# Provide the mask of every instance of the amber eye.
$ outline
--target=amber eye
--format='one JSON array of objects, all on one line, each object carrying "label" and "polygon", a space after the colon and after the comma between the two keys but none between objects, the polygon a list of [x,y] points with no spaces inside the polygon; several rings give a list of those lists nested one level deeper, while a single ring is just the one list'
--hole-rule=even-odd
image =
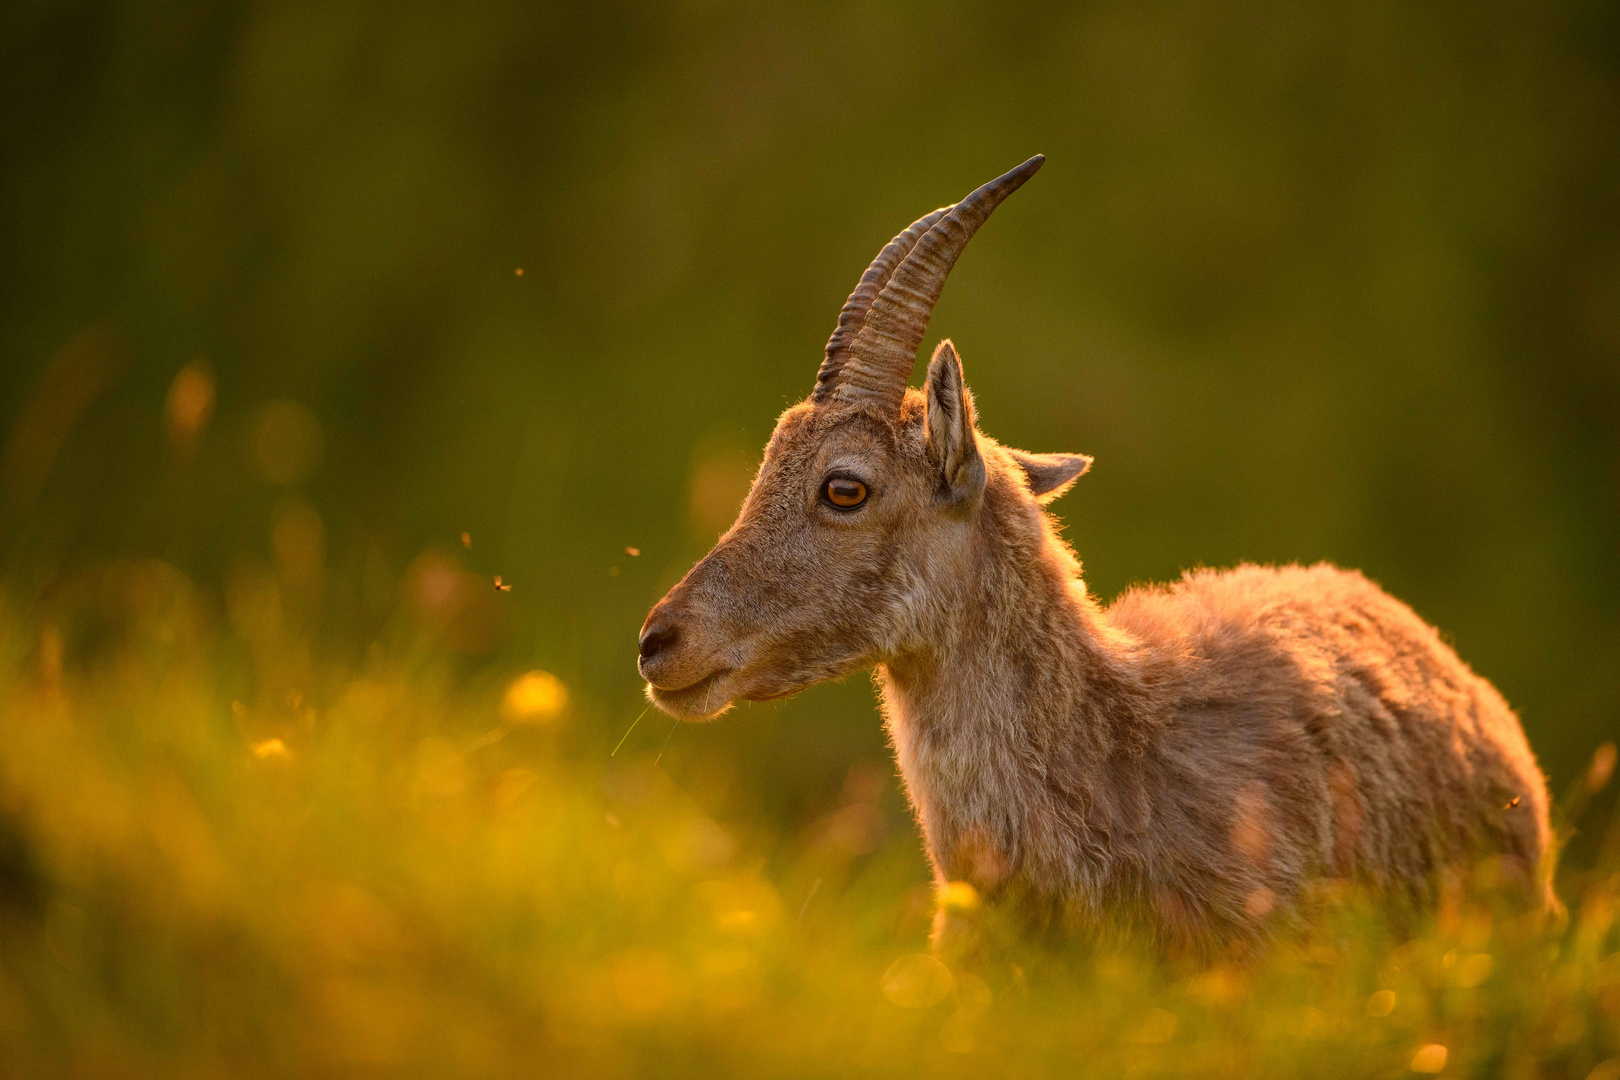
[{"label": "amber eye", "polygon": [[835,477],[827,482],[825,489],[825,496],[830,503],[841,509],[851,509],[859,506],[866,500],[868,493],[866,486],[859,481],[843,477]]}]

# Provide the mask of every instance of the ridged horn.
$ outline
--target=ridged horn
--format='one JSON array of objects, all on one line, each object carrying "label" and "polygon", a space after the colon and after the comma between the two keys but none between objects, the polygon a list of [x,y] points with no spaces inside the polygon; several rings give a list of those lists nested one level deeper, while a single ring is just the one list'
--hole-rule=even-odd
[{"label": "ridged horn", "polygon": [[1044,156],[1038,155],[976,190],[946,212],[917,240],[868,308],[854,341],[836,375],[831,396],[844,401],[877,400],[897,409],[903,397],[916,354],[948,275],[969,240],[1000,203],[1043,166]]},{"label": "ridged horn", "polygon": [[892,239],[880,252],[862,276],[841,310],[836,328],[828,341],[811,400],[823,402],[833,391],[873,302],[878,296],[901,261],[909,254],[916,244],[951,208],[943,207],[920,218]]}]

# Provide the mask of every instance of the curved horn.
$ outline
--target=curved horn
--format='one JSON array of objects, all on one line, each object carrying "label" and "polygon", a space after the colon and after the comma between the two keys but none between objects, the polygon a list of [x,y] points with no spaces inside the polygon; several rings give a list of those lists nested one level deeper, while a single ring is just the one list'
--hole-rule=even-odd
[{"label": "curved horn", "polygon": [[816,387],[812,394],[812,400],[818,403],[827,399],[834,390],[840,374],[852,351],[855,340],[863,326],[870,306],[880,293],[901,261],[909,254],[916,244],[951,208],[944,207],[925,215],[893,238],[880,252],[862,276],[840,312],[837,325],[826,346],[825,358],[818,372]]},{"label": "curved horn", "polygon": [[842,400],[878,399],[897,408],[904,394],[917,351],[950,270],[970,239],[998,205],[1041,167],[1045,156],[1037,155],[1013,170],[975,190],[936,222],[915,244],[871,305],[839,375],[833,395]]}]

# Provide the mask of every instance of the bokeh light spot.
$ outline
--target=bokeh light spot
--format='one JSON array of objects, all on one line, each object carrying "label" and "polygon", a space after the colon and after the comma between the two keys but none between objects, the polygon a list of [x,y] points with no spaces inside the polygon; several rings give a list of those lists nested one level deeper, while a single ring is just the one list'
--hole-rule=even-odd
[{"label": "bokeh light spot", "polygon": [[252,752],[255,757],[262,760],[284,760],[290,758],[290,753],[282,739],[275,737],[252,744]]},{"label": "bokeh light spot", "polygon": [[938,906],[941,910],[968,912],[978,909],[981,902],[979,894],[971,883],[964,881],[951,881],[940,887],[937,899]]},{"label": "bokeh light spot", "polygon": [[1585,780],[1588,790],[1595,793],[1605,787],[1615,770],[1617,755],[1616,744],[1611,741],[1600,745],[1595,751],[1586,775]]},{"label": "bokeh light spot", "polygon": [[1410,1067],[1413,1072],[1428,1074],[1436,1074],[1444,1069],[1448,1056],[1447,1046],[1432,1042],[1421,1047],[1412,1056]]},{"label": "bokeh light spot", "polygon": [[211,368],[206,361],[198,358],[185,365],[174,377],[166,399],[165,418],[169,444],[176,454],[182,457],[189,457],[212,415],[215,401],[215,382]]},{"label": "bokeh light spot", "polygon": [[566,687],[556,676],[546,671],[532,670],[514,679],[508,687],[502,700],[501,711],[503,718],[512,723],[545,723],[554,719],[567,707],[568,695]]}]

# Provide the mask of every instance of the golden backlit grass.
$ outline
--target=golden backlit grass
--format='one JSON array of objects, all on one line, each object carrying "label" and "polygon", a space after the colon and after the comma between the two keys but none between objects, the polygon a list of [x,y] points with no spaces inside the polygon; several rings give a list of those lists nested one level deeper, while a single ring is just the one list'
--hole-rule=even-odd
[{"label": "golden backlit grass", "polygon": [[[1572,913],[1567,930],[1540,933],[1460,883],[1416,930],[1395,931],[1363,900],[1324,887],[1321,919],[1254,959],[1181,967],[1118,951],[1033,954],[979,975],[953,975],[925,953],[931,898],[919,882],[913,833],[895,828],[878,847],[873,786],[847,784],[841,810],[787,835],[759,821],[715,820],[654,761],[656,745],[609,758],[600,740],[570,743],[563,731],[628,720],[590,716],[557,677],[543,671],[459,672],[424,637],[401,633],[355,662],[325,658],[298,629],[297,595],[247,575],[216,613],[186,578],[161,563],[119,563],[79,577],[24,611],[0,611],[0,1068],[5,1076],[652,1075],[1470,1076],[1620,1078],[1620,829],[1583,820],[1606,837],[1595,865],[1566,867],[1560,886]],[[1608,750],[1575,795],[1597,786]],[[943,902],[974,903],[957,888]],[[225,689],[253,685],[252,701]]]}]

